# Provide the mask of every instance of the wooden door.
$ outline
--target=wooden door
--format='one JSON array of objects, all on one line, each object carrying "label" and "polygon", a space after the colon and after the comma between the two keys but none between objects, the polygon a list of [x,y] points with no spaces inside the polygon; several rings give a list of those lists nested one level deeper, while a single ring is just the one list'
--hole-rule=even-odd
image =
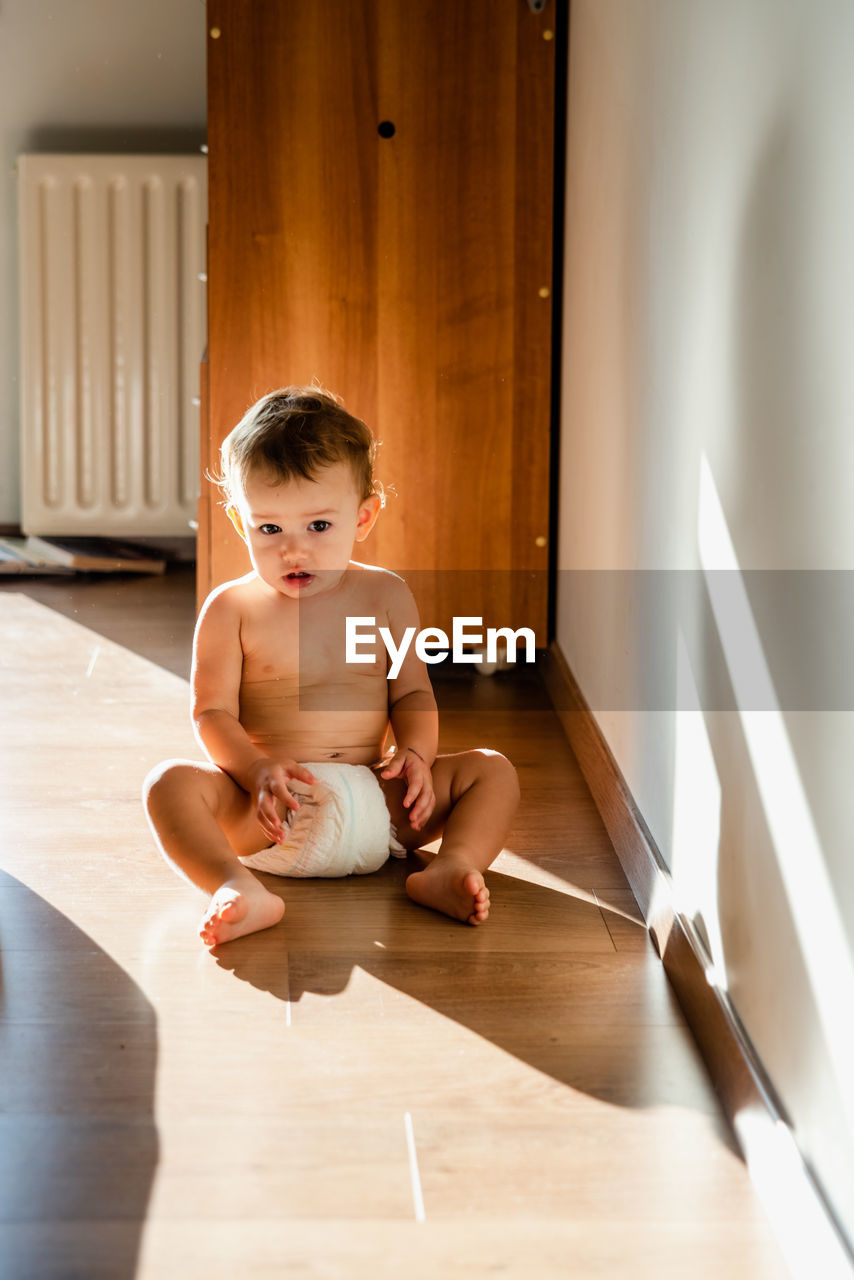
[{"label": "wooden door", "polygon": [[[280,385],[320,380],[373,428],[381,442],[378,475],[394,492],[361,555],[405,574],[421,604],[422,624],[449,627],[452,615],[482,616],[486,625],[531,625],[545,644],[548,514],[555,0],[538,15],[518,0],[209,0],[209,408],[203,456],[214,463],[220,441],[256,397]],[[220,510],[206,510],[201,519],[202,590],[247,570],[247,555]]]}]

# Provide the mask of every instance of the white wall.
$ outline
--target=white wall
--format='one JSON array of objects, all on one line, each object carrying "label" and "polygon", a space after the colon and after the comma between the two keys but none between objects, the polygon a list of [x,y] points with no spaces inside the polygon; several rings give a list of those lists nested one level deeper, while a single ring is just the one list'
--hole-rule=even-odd
[{"label": "white wall", "polygon": [[201,0],[4,0],[0,7],[0,164],[6,179],[0,222],[0,523],[16,523],[19,517],[18,420],[17,192],[13,169],[18,154],[31,151],[82,152],[194,152],[204,140],[206,115],[205,70],[206,48],[205,7]]},{"label": "white wall", "polygon": [[854,74],[854,7],[845,0],[571,0],[558,614],[558,639],[674,879],[680,903],[696,922],[755,1047],[791,1116],[801,1148],[854,1239],[854,857],[854,699],[848,664],[854,627],[854,588],[843,570],[854,571]]}]

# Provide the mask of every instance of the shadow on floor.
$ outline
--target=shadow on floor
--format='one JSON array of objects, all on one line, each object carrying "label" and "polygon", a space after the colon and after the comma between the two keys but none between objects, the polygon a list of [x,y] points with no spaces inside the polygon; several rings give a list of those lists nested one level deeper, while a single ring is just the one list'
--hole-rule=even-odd
[{"label": "shadow on floor", "polygon": [[0,871],[2,985],[0,989],[0,1075],[3,1081],[3,1113],[0,1117],[0,1250],[2,1275],[13,1278],[86,1274],[87,1280],[131,1280],[136,1273],[139,1241],[158,1157],[158,1139],[152,1113],[157,1049],[156,1019],[152,1006],[131,978],[96,943],[38,895],[6,873]]},{"label": "shadow on floor", "polygon": [[[462,1026],[567,1087],[614,1105],[632,1107],[685,1106],[717,1116],[694,1042],[679,1023],[671,993],[653,953],[615,953],[597,905],[571,895],[496,872],[486,873],[494,902],[489,924],[475,930],[414,905],[405,895],[403,883],[422,855],[410,855],[405,863],[392,861],[372,876],[341,881],[283,881],[263,875],[265,885],[287,898],[286,917],[276,928],[229,943],[213,952],[218,965],[250,984],[296,1006],[305,993],[329,997],[345,992],[357,968]],[[370,1053],[372,1007],[366,1009],[361,1034]],[[720,1120],[720,1141],[738,1151],[727,1126]]]}]

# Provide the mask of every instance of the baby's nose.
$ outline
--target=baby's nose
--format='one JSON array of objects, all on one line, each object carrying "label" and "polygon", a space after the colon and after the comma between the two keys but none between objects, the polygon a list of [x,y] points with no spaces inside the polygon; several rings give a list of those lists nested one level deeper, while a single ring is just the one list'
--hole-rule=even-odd
[{"label": "baby's nose", "polygon": [[303,552],[303,539],[298,535],[287,535],[282,539],[281,550],[282,555],[285,560],[297,562],[302,556]]}]

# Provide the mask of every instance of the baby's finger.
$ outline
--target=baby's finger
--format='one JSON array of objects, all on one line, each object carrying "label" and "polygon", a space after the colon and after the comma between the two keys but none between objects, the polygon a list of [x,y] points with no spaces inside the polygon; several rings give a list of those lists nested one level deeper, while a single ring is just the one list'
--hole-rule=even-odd
[{"label": "baby's finger", "polygon": [[269,792],[274,801],[277,797],[288,809],[299,809],[299,803],[291,793],[285,783],[276,780],[271,783],[269,787]]},{"label": "baby's finger", "polygon": [[422,791],[422,784],[417,778],[413,778],[409,782],[403,801],[404,807],[409,808]]},{"label": "baby's finger", "polygon": [[259,819],[279,821],[279,813],[276,803],[276,796],[280,793],[280,789],[274,780],[259,789],[257,797],[257,808]]},{"label": "baby's finger", "polygon": [[260,825],[264,834],[271,844],[281,844],[285,836],[284,828],[274,828],[271,824],[261,821]]},{"label": "baby's finger", "polygon": [[410,814],[410,825],[417,830],[421,828],[426,822],[433,810],[434,806],[434,798],[429,795],[424,795],[423,792],[418,801],[414,806]]},{"label": "baby's finger", "polygon": [[397,753],[386,766],[380,775],[384,778],[393,778],[399,776],[403,768],[406,761],[405,753]]},{"label": "baby's finger", "polygon": [[281,822],[270,790],[263,787],[259,793],[256,814],[257,820],[266,834],[276,841],[280,840],[283,830]]},{"label": "baby's finger", "polygon": [[271,819],[269,816],[259,809],[256,814],[259,825],[266,836],[273,843],[278,843],[282,840],[284,833],[278,819]]},{"label": "baby's finger", "polygon": [[257,801],[257,818],[263,827],[280,827],[279,811],[275,805],[275,801],[270,791],[260,791]]}]

